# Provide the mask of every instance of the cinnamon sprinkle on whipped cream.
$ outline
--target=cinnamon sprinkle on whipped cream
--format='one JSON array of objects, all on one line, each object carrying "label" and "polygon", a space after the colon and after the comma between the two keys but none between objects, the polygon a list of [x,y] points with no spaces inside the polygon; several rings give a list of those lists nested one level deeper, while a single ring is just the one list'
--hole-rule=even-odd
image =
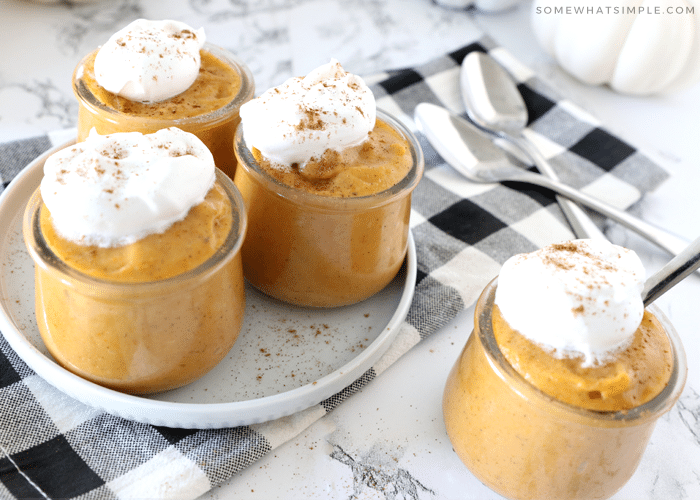
[{"label": "cinnamon sprinkle on whipped cream", "polygon": [[645,270],[638,256],[632,251],[603,240],[588,239],[552,244],[532,253],[516,255],[505,262],[499,275],[495,301],[508,325],[530,340],[562,357],[584,357],[584,364],[591,365],[604,361],[612,354],[628,345],[641,322],[644,310],[641,294],[645,278]]},{"label": "cinnamon sprinkle on whipped cream", "polygon": [[339,151],[362,144],[367,140],[370,132],[374,128],[376,117],[376,103],[371,91],[360,77],[346,72],[337,60],[332,60],[302,77],[291,78],[280,86],[270,89],[257,98],[241,106],[240,115],[246,144],[251,150],[256,149],[272,164],[281,168],[295,166],[301,168],[313,158],[318,160],[328,151]]},{"label": "cinnamon sprinkle on whipped cream", "polygon": [[46,160],[40,189],[43,201],[51,214],[56,232],[64,238],[80,244],[104,247],[120,246],[132,243],[150,234],[163,232],[174,223],[184,218],[192,207],[202,202],[215,181],[215,168],[213,156],[204,144],[194,135],[176,128],[167,128],[151,134],[142,134],[138,132],[120,133],[101,136],[92,131],[86,140],[56,152]]},{"label": "cinnamon sprinkle on whipped cream", "polygon": [[201,63],[200,50],[205,42],[204,29],[195,30],[184,23],[170,20],[158,21],[138,19],[113,35],[99,50],[95,59],[94,68],[96,80],[100,86],[113,93],[133,101],[144,102],[159,102],[175,96],[188,89],[197,78]]}]

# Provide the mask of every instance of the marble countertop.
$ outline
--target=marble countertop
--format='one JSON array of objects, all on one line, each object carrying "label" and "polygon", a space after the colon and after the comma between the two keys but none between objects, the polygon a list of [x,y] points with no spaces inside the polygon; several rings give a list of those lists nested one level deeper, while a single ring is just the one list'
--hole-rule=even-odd
[{"label": "marble countertop", "polygon": [[[335,56],[351,72],[365,74],[416,64],[464,45],[477,28],[483,30],[560,91],[604,123],[607,128],[638,147],[672,174],[670,179],[632,208],[636,215],[691,240],[699,235],[697,217],[700,212],[700,150],[697,146],[700,86],[668,96],[632,97],[617,94],[605,87],[586,87],[564,73],[537,45],[529,25],[529,2],[525,0],[515,9],[495,15],[444,9],[429,0],[181,0],[165,2],[141,0],[35,2],[0,0],[2,35],[0,39],[0,142],[75,126],[77,106],[70,87],[70,76],[79,57],[107,39],[109,35],[137,17],[181,19],[194,26],[205,26],[209,40],[238,54],[251,68],[259,92],[292,76],[302,74]],[[404,356],[377,379],[330,414],[258,462],[202,496],[201,500],[327,498],[372,499],[500,499],[470,474],[453,452],[442,423],[441,400],[445,379],[472,329],[472,308]],[[700,364],[696,362],[700,346],[699,324],[700,276],[693,275],[657,301],[682,337],[689,359],[688,383],[678,405],[658,423],[637,473],[614,498],[700,498]],[[636,250],[651,273],[661,267],[669,256],[621,227],[611,224],[605,232],[612,241]]]}]

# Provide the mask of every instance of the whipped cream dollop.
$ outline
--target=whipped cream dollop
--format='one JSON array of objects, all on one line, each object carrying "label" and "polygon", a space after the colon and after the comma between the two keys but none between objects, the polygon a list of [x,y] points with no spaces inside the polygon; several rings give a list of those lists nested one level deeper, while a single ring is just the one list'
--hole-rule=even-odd
[{"label": "whipped cream dollop", "polygon": [[363,143],[374,126],[376,118],[376,105],[373,93],[360,77],[346,72],[334,58],[328,63],[316,68],[304,77],[291,78],[279,87],[270,89],[257,98],[245,103],[240,110],[241,121],[246,145],[259,150],[263,157],[273,164],[289,167],[295,164],[302,166],[312,158],[320,159],[326,150],[340,151]]},{"label": "whipped cream dollop", "polygon": [[85,141],[56,152],[46,160],[40,189],[42,198],[52,215],[54,227],[60,236],[80,244],[106,247],[130,244],[150,234],[163,232],[174,223],[184,218],[192,207],[202,202],[215,180],[215,166],[213,156],[206,146],[194,135],[176,128],[167,128],[151,134],[142,134],[138,132],[120,133],[101,136],[92,131]]},{"label": "whipped cream dollop", "polygon": [[99,50],[95,58],[94,71],[97,83],[108,91],[133,101],[146,102],[156,102],[165,100],[181,93],[191,86],[198,75],[201,63],[200,51],[205,41],[204,29],[195,30],[184,23],[170,20],[158,21],[138,19],[113,35]]},{"label": "whipped cream dollop", "polygon": [[604,362],[618,350],[628,345],[641,322],[644,310],[641,294],[644,284],[645,270],[638,256],[632,251],[603,240],[577,240],[547,246],[533,253],[516,255],[505,262],[499,275],[495,301],[508,325],[533,342],[552,351],[559,357],[575,357],[583,355],[585,367]]}]

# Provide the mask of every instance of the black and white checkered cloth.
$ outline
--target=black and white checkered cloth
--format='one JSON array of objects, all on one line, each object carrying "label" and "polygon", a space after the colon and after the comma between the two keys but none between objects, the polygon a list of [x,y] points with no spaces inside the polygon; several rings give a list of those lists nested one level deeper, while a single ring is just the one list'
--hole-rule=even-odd
[{"label": "black and white checkered cloth", "polygon": [[[532,251],[548,243],[573,237],[551,193],[542,189],[513,184],[491,185],[470,183],[445,164],[424,139],[419,135],[426,159],[426,174],[414,193],[411,224],[417,247],[418,273],[414,302],[395,342],[377,364],[345,390],[314,407],[277,421],[228,429],[206,430],[164,428],[128,421],[81,404],[58,391],[28,368],[0,335],[0,498],[102,499],[155,498],[196,498],[295,436],[364,386],[420,341],[438,331],[459,312],[473,304],[485,284],[497,274],[502,263],[513,254]],[[414,68],[391,72],[367,79],[372,86],[379,107],[398,117],[415,130],[412,118],[415,105],[426,100],[463,113],[458,86],[459,64],[470,50],[488,51],[517,77],[531,117],[531,134],[552,162],[562,180],[624,209],[666,178],[666,173],[632,146],[607,132],[596,120],[569,101],[558,96],[486,36],[473,44]],[[48,136],[0,145],[0,175],[4,189],[21,168],[54,144]]]}]

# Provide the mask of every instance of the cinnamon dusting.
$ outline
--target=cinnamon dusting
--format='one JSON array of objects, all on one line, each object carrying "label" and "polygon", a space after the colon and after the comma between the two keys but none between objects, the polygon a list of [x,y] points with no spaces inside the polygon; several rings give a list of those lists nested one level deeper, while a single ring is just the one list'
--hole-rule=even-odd
[{"label": "cinnamon dusting", "polygon": [[318,109],[304,107],[300,105],[300,109],[304,115],[303,119],[299,123],[294,129],[300,132],[307,130],[312,130],[316,131],[321,130],[325,130],[326,124],[321,118],[321,116],[324,112]]},{"label": "cinnamon dusting", "polygon": [[[319,158],[313,157],[302,166],[295,164],[290,167],[275,164],[266,159],[258,149],[253,147],[251,152],[263,171],[271,177],[284,184],[294,188],[325,196],[344,197],[364,196],[386,190],[400,181],[408,172],[412,164],[409,146],[404,139],[385,122],[377,120],[374,130],[370,132],[368,139],[360,145],[340,151],[328,150]],[[317,115],[310,109],[307,118],[316,120]]]},{"label": "cinnamon dusting", "polygon": [[84,84],[99,102],[105,106],[119,112],[131,115],[155,118],[187,118],[202,115],[222,108],[234,99],[241,89],[242,81],[240,74],[233,68],[206,50],[200,50],[201,63],[199,73],[194,83],[184,92],[169,99],[157,102],[143,102],[133,101],[108,91],[97,83],[94,72],[94,59],[97,53],[97,49],[85,60],[83,75]]}]

